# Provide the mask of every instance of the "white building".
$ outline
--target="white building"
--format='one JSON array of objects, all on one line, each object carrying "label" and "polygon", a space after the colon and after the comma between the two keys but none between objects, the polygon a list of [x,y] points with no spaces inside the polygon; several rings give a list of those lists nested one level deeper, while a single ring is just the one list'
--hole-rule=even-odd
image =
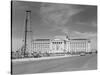
[{"label": "white building", "polygon": [[75,52],[73,53],[82,52],[91,52],[90,45],[91,43],[89,39],[72,39],[68,38],[68,37],[67,35],[66,39],[59,39],[57,38],[52,40],[48,39],[37,39],[33,40],[33,50],[37,52],[46,53],[44,52],[51,53],[67,53],[68,52],[72,53]]},{"label": "white building", "polygon": [[49,52],[50,48],[50,39],[37,39],[33,40],[33,47],[32,45],[33,51],[37,52],[46,53],[44,52]]},{"label": "white building", "polygon": [[87,39],[70,39],[70,51],[71,53],[76,52],[90,52],[90,41]]}]

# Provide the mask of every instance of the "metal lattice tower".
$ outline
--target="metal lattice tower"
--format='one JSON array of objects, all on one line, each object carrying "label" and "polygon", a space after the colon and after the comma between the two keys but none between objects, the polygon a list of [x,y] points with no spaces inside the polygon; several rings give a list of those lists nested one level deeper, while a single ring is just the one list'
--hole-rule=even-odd
[{"label": "metal lattice tower", "polygon": [[27,37],[31,36],[30,37],[32,36],[28,35],[28,34],[32,32],[31,29],[31,12],[32,11],[28,10],[26,12],[25,25],[25,31],[24,44],[24,57],[26,54],[28,42],[29,39],[31,40],[32,39]]}]

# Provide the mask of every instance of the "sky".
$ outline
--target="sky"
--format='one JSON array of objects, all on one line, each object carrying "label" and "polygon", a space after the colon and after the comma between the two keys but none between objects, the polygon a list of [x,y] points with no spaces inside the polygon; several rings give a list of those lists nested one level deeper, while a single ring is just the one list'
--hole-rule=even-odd
[{"label": "sky", "polygon": [[39,2],[31,2],[17,1],[13,1],[12,10],[12,44],[13,50],[16,50],[22,46],[24,37],[24,33],[25,29],[24,30],[25,24],[25,11],[27,10],[31,10],[31,20],[30,24],[31,24],[32,35],[32,39],[39,38],[50,38],[50,39],[56,36],[63,36],[67,35],[71,38],[86,38],[91,40],[92,42],[92,46],[93,48],[97,48],[97,6],[88,5],[84,5],[68,4],[49,3]]}]

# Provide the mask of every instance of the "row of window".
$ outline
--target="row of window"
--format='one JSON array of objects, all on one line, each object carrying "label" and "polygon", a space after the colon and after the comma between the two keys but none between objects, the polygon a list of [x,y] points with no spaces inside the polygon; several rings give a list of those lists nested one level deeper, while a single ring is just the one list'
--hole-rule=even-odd
[{"label": "row of window", "polygon": [[87,42],[70,42],[70,44],[87,44]]},{"label": "row of window", "polygon": [[35,44],[51,44],[49,43],[32,43]]},{"label": "row of window", "polygon": [[49,46],[43,46],[45,47],[41,46],[35,46],[32,48],[49,48]]},{"label": "row of window", "polygon": [[[87,44],[87,42],[70,42],[70,44]],[[62,44],[64,42],[52,42],[52,44]],[[35,44],[49,44],[51,43],[47,43],[41,42],[42,43],[38,42],[40,43],[32,43]]]},{"label": "row of window", "polygon": [[43,44],[35,44],[32,46],[51,46],[49,45],[45,44],[47,45]]},{"label": "row of window", "polygon": [[81,45],[77,45],[73,44],[75,45],[69,45],[72,47],[87,47],[89,45],[83,45],[85,44]]},{"label": "row of window", "polygon": [[52,44],[62,44],[64,42],[52,42]]}]

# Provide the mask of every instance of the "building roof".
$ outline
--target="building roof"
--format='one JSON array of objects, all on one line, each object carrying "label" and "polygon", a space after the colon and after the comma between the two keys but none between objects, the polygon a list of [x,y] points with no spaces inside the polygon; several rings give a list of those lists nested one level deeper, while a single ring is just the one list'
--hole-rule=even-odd
[{"label": "building roof", "polygon": [[50,41],[50,39],[36,39],[33,41]]},{"label": "building roof", "polygon": [[69,39],[72,40],[89,40],[87,39]]}]

